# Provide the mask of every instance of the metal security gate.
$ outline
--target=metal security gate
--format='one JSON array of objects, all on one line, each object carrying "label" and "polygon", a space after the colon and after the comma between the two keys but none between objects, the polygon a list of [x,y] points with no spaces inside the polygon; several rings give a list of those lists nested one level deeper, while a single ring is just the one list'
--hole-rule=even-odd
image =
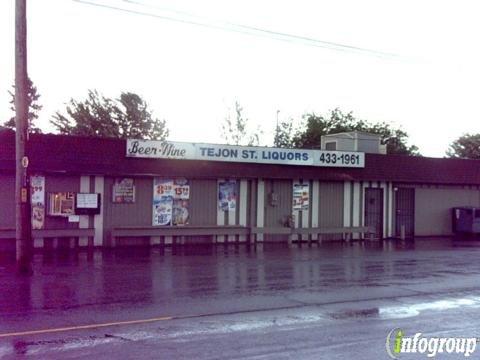
[{"label": "metal security gate", "polygon": [[398,188],[395,194],[395,228],[396,236],[399,237],[402,235],[402,226],[404,229],[405,237],[414,237],[414,224],[415,192],[415,188]]},{"label": "metal security gate", "polygon": [[369,226],[373,228],[373,234],[374,238],[381,239],[383,236],[383,189],[379,188],[365,188],[365,207],[364,205],[365,217],[365,226]]}]

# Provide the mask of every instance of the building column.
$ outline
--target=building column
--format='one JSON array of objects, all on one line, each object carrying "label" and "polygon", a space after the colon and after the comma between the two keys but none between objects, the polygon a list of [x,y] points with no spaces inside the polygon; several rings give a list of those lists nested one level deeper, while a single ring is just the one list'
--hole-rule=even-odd
[{"label": "building column", "polygon": [[94,242],[94,246],[102,246],[104,241],[103,236],[103,227],[104,205],[104,176],[95,176],[95,190],[94,188],[95,193],[99,193],[101,199],[100,214],[94,216],[94,227],[95,231]]},{"label": "building column", "polygon": [[[83,193],[90,193],[90,176],[81,176],[80,179],[80,192]],[[89,215],[79,215],[79,227],[80,229],[84,229],[89,227]],[[79,247],[83,247],[88,246],[88,237],[82,236],[83,237],[79,237],[79,244],[78,242]],[[103,204],[103,200],[102,198],[102,202]]]},{"label": "building column", "polygon": [[[245,226],[246,228],[247,222],[247,214],[248,184],[247,180],[242,179],[244,180],[240,180],[239,199],[239,225],[241,226]],[[244,235],[239,235],[239,241],[242,242],[246,241],[246,236]]]},{"label": "building column", "polygon": [[[352,191],[352,185],[350,181],[345,181],[344,183],[343,204],[343,226],[346,227],[351,227],[352,225]],[[344,240],[348,239],[347,235],[344,234]]]},{"label": "building column", "polygon": [[[261,228],[265,227],[264,226],[264,213],[265,187],[265,183],[263,179],[258,179],[257,186],[257,216],[256,227]],[[256,239],[258,241],[262,242],[264,239],[264,235],[262,234],[257,234]]]},{"label": "building column", "polygon": [[[237,201],[235,209],[228,209],[228,225],[236,225],[237,223],[236,219],[237,211],[237,206],[239,209],[240,205],[240,194],[237,194],[237,197],[238,201]],[[235,242],[238,236],[234,235],[228,235],[227,238],[227,242]],[[239,190],[239,184],[237,187],[237,180],[235,183],[236,193],[238,188]]]},{"label": "building column", "polygon": [[[313,180],[312,184],[312,188],[311,215],[311,227],[314,228],[318,227],[319,213],[319,201],[320,203],[319,194],[319,181],[317,180]],[[317,235],[316,233],[311,235],[311,239],[314,240],[318,240],[318,233]]]},{"label": "building column", "polygon": [[[292,204],[292,215],[294,218],[294,227],[295,229],[299,227],[299,221],[300,211],[298,210],[293,210],[293,201]],[[292,182],[292,196],[293,194],[293,188],[295,184],[300,184],[300,180],[298,179],[294,179]],[[293,234],[290,236],[292,241],[298,240],[299,239],[299,235],[295,234]]]},{"label": "building column", "polygon": [[360,213],[361,223],[360,221],[361,226],[365,226],[365,193],[366,193],[365,189],[369,187],[369,183],[365,181],[363,182],[362,183],[360,196],[361,200]]},{"label": "building column", "polygon": [[386,182],[380,182],[380,187],[383,191],[383,217],[382,221],[383,225],[382,233],[382,237],[385,238],[388,236],[388,217],[389,213],[388,208],[388,187]]},{"label": "building column", "polygon": [[[352,215],[352,227],[356,227],[360,226],[360,222],[361,216],[360,212],[361,204],[361,189],[360,182],[354,182],[353,185],[353,202],[352,206],[353,210]],[[357,233],[353,234],[353,239],[359,239],[359,235],[360,234]]]},{"label": "building column", "polygon": [[[217,226],[224,226],[225,224],[225,211],[222,210],[219,206],[219,184],[225,180],[223,179],[218,179],[217,182],[217,190],[216,194],[217,198],[216,202],[217,212]],[[219,243],[224,243],[225,241],[225,236],[223,235],[217,235],[216,238],[216,242]]]},{"label": "building column", "polygon": [[393,193],[394,193],[393,189],[393,185],[392,181],[387,183],[388,195],[388,221],[387,219],[388,225],[387,237],[392,237],[394,236],[393,223],[393,219],[395,212],[395,206],[393,200]]},{"label": "building column", "polygon": [[[306,181],[302,180],[302,184],[308,184],[309,192],[308,190],[309,196],[309,206],[307,210],[301,210],[302,219],[301,222],[301,228],[308,228],[309,226],[309,222],[311,210],[313,205],[312,202],[312,192],[311,188],[310,181],[304,182]],[[303,240],[307,240],[310,238],[309,234],[303,234],[305,235],[300,235],[300,239]]]}]

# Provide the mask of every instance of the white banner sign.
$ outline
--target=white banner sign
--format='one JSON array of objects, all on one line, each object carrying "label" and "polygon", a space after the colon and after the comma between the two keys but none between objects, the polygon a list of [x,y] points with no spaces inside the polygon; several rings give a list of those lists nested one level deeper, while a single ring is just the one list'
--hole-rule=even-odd
[{"label": "white banner sign", "polygon": [[45,224],[45,176],[33,176],[30,178],[31,194],[31,212],[32,229],[43,229]]},{"label": "white banner sign", "polygon": [[302,149],[294,149],[259,147],[251,147],[224,145],[147,140],[139,140],[127,139],[126,157],[152,158],[219,161],[274,164],[318,166],[327,167],[346,167],[363,168],[365,161],[365,153],[357,152],[331,151]]},{"label": "white banner sign", "polygon": [[96,209],[99,207],[98,200],[98,194],[96,193],[77,193],[76,196],[76,207],[80,209]]}]

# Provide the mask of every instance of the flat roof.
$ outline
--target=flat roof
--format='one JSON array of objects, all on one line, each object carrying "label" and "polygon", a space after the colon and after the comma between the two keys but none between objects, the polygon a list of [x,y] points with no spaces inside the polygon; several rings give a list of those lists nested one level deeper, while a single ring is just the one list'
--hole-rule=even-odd
[{"label": "flat roof", "polygon": [[[50,134],[31,134],[29,147],[30,172],[40,172],[66,174],[125,176],[181,176],[193,178],[241,178],[316,179],[326,181],[390,181],[394,182],[457,185],[480,185],[480,160],[475,160],[396,155],[365,154],[365,168],[344,168],[243,163],[189,160],[126,158],[126,139],[80,137]],[[12,174],[15,170],[15,133],[11,131],[0,131],[0,171]]]}]

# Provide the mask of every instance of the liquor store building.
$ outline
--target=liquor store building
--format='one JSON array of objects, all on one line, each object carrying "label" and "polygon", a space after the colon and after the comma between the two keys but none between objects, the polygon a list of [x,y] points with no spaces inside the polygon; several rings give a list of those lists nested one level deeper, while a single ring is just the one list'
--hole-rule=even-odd
[{"label": "liquor store building", "polygon": [[[33,237],[35,247],[110,247],[135,244],[156,245],[199,243],[234,243],[307,241],[452,235],[452,208],[458,206],[480,206],[480,161],[385,155],[385,150],[377,136],[360,133],[344,133],[322,138],[321,150],[285,149],[171,142],[90,138],[55,135],[31,135],[28,148]],[[15,239],[15,133],[3,130],[0,134],[0,242],[7,243]]]}]

